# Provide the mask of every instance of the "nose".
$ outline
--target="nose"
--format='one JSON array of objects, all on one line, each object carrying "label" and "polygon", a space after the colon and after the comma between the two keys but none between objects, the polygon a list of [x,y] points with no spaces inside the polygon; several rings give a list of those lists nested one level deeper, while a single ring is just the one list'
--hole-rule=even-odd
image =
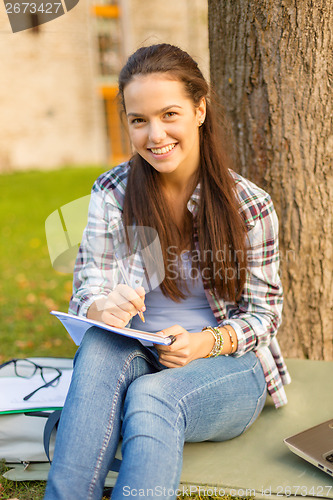
[{"label": "nose", "polygon": [[149,139],[151,143],[157,144],[161,143],[165,138],[167,134],[166,133],[164,129],[163,124],[159,121],[155,120],[150,122],[149,127]]}]

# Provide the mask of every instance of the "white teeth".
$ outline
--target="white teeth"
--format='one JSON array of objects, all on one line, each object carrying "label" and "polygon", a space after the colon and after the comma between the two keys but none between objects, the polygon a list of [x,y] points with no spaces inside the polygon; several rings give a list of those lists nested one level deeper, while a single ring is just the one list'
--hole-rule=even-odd
[{"label": "white teeth", "polygon": [[161,148],[150,148],[153,154],[164,154],[170,151],[174,148],[176,144],[169,144],[171,145]]}]

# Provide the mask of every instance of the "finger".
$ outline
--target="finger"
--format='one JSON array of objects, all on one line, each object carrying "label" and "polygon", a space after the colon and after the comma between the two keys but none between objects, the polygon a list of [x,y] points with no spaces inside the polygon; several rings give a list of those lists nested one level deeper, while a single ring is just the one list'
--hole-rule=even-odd
[{"label": "finger", "polygon": [[[145,291],[144,287],[141,286],[134,290],[139,294],[144,304],[145,296]],[[138,313],[140,318],[144,323],[145,321],[143,314],[146,310],[146,308],[145,303],[142,308],[138,310]]]},{"label": "finger", "polygon": [[116,293],[117,300],[117,304],[121,307],[123,307],[122,304],[123,299],[126,299],[127,302],[131,303],[136,310],[135,315],[139,311],[145,310],[145,306],[144,302],[145,298],[145,291],[143,287],[139,287],[135,290],[128,286],[123,284],[119,284],[112,293]]},{"label": "finger", "polygon": [[145,298],[145,293],[146,293],[144,288],[145,287],[141,286],[137,288],[136,287],[135,292],[144,300]]},{"label": "finger", "polygon": [[177,340],[177,336],[173,336],[171,340],[171,343],[167,345],[159,344],[154,344],[154,346],[160,354],[161,353],[166,353],[175,352],[179,350],[179,344],[180,343],[176,344]]},{"label": "finger", "polygon": [[174,335],[167,335],[168,332],[165,331],[169,329],[165,329],[164,331],[160,332],[157,334],[165,338],[169,338],[171,339],[171,343],[167,345],[163,345],[163,344],[156,345],[156,348],[162,352],[175,352],[187,347],[188,345],[188,332],[184,331],[176,333],[176,331]]},{"label": "finger", "polygon": [[[167,345],[169,346],[159,345],[159,347],[165,350],[166,351],[174,351],[180,348],[184,345],[185,345],[184,341],[183,336],[188,333],[186,330],[178,325],[174,325],[171,327],[169,327],[157,332],[157,335],[161,336],[164,338],[170,338],[171,342],[171,343]],[[181,343],[178,341],[182,340],[182,342]]]},{"label": "finger", "polygon": [[166,358],[162,357],[159,357],[159,362],[163,365],[169,368],[173,368],[182,367],[186,365],[189,361],[189,359],[187,358],[181,358],[175,357],[171,358],[167,357]]},{"label": "finger", "polygon": [[111,310],[114,304],[115,305],[125,311],[129,313],[133,316],[138,313],[138,307],[142,307],[141,300],[134,290],[129,287],[125,286],[127,288],[120,288],[118,287],[109,294],[107,302],[107,305]]},{"label": "finger", "polygon": [[158,350],[158,353],[161,358],[165,359],[174,360],[184,358],[188,358],[190,355],[190,350],[187,346],[183,348],[173,351]]},{"label": "finger", "polygon": [[133,306],[130,302],[125,302],[115,295],[113,295],[106,303],[104,309],[107,312],[125,320],[128,316],[131,318],[137,312]]},{"label": "finger", "polygon": [[130,321],[131,317],[132,316],[127,313],[126,313],[120,309],[113,314],[106,310],[103,311],[101,318],[102,321],[108,325],[120,328],[123,328]]}]

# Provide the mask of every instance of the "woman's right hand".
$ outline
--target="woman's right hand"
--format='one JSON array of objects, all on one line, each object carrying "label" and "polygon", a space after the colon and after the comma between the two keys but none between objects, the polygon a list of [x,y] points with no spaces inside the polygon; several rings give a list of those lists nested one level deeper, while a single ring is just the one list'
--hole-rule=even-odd
[{"label": "woman's right hand", "polygon": [[105,298],[101,298],[92,303],[87,312],[87,318],[103,322],[111,326],[122,328],[127,325],[131,318],[137,314],[140,311],[144,312],[145,308],[144,302],[145,298],[145,291],[142,286],[134,289],[124,284],[118,284],[112,292]]}]

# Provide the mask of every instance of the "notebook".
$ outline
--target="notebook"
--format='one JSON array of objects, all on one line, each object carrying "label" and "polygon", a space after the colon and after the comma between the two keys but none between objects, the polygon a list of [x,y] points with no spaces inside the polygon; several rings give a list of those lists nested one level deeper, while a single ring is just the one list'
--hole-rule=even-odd
[{"label": "notebook", "polygon": [[172,344],[177,339],[173,336],[163,337],[154,333],[128,328],[119,328],[111,326],[101,322],[92,320],[85,317],[57,311],[51,311],[50,313],[58,318],[64,326],[72,338],[76,345],[80,344],[86,331],[93,326],[97,326],[105,330],[129,337],[138,339],[143,345],[151,345],[155,344],[168,345]]},{"label": "notebook", "polygon": [[332,419],[297,434],[284,439],[284,441],[291,451],[309,462],[333,477],[333,419]]}]

